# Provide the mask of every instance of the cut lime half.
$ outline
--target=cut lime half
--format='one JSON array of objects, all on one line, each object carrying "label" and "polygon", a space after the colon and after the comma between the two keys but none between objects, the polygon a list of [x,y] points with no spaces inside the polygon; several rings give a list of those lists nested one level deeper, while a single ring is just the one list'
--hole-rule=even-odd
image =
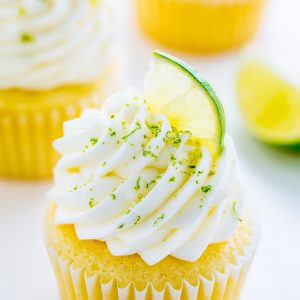
[{"label": "cut lime half", "polygon": [[196,70],[180,60],[168,54],[158,51],[153,52],[154,57],[150,69],[146,75],[144,83],[144,89],[145,97],[149,106],[152,111],[166,114],[172,125],[179,130],[186,130],[191,132],[194,138],[200,139],[201,143],[209,148],[213,155],[218,154],[222,151],[225,128],[225,119],[223,107],[218,97],[213,89],[208,82],[200,78]]},{"label": "cut lime half", "polygon": [[296,148],[300,145],[300,88],[295,87],[286,81],[270,67],[257,60],[250,60],[243,64],[239,71],[237,81],[237,90],[238,100],[242,111],[250,130],[254,136],[267,143],[283,146],[288,146]]}]

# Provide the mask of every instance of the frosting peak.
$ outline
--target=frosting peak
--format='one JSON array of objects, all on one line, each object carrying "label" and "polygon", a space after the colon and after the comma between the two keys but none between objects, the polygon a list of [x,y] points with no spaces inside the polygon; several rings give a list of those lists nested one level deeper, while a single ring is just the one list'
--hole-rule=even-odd
[{"label": "frosting peak", "polygon": [[84,111],[81,117],[65,123],[64,128],[65,136],[54,143],[55,147],[63,156],[55,169],[55,185],[49,196],[58,206],[55,221],[59,224],[74,224],[79,239],[97,239],[105,242],[113,255],[128,255],[137,253],[150,265],[157,263],[167,256],[171,255],[184,260],[191,261],[198,259],[209,244],[226,240],[233,232],[238,222],[235,213],[241,209],[239,190],[235,177],[234,149],[229,136],[226,140],[225,149],[218,162],[214,162],[209,151],[194,140],[190,132],[175,130],[165,116],[151,112],[144,101],[132,91],[115,95],[106,101],[101,110],[92,109]]}]

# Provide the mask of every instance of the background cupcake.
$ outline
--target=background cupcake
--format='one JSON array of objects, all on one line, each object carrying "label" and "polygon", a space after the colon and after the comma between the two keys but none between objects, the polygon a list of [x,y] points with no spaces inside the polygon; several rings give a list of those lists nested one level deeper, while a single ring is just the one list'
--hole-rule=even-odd
[{"label": "background cupcake", "polygon": [[[214,129],[216,124],[224,127],[222,106],[209,84],[200,80],[195,72],[178,60],[163,53],[155,53],[155,60],[145,80],[145,95],[141,96],[132,91],[120,93],[105,101],[101,110],[93,109],[85,110],[80,118],[66,122],[64,126],[64,136],[53,143],[62,156],[55,169],[55,184],[49,195],[52,203],[49,207],[46,220],[46,238],[47,246],[56,274],[62,299],[199,299],[237,299],[256,246],[257,237],[256,224],[243,209],[243,197],[236,172],[234,147],[230,139]],[[190,118],[173,118],[178,107],[184,108]],[[170,105],[167,113],[162,113],[165,104]],[[182,130],[190,125],[193,131]],[[190,114],[191,110],[197,110],[196,115]],[[198,126],[205,126],[201,131]],[[198,138],[203,133],[203,139]]]},{"label": "background cupcake", "polygon": [[136,4],[138,22],[143,30],[150,36],[154,38],[158,41],[172,47],[182,50],[209,53],[239,47],[247,41],[255,34],[261,15],[265,0],[162,0],[135,0]]},{"label": "background cupcake", "polygon": [[44,1],[1,1],[0,6],[0,138],[1,143],[0,152],[0,175],[9,177],[28,178],[37,178],[50,176],[53,165],[57,158],[51,146],[54,139],[62,134],[62,121],[78,116],[83,108],[97,104],[106,92],[114,86],[113,79],[115,71],[115,52],[113,42],[113,29],[111,9],[109,1],[64,0]]}]

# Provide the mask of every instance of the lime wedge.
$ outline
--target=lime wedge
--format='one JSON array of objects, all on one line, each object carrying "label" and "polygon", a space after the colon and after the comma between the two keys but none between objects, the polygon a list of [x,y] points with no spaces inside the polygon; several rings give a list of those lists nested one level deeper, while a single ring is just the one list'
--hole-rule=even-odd
[{"label": "lime wedge", "polygon": [[257,60],[252,60],[244,63],[239,71],[237,82],[237,94],[241,109],[251,132],[259,139],[267,143],[285,146],[300,146],[300,90],[290,84],[274,72],[272,68]]},{"label": "lime wedge", "polygon": [[212,87],[205,81],[200,78],[197,71],[182,61],[168,54],[156,50],[153,54],[154,58],[151,64],[150,69],[146,75],[144,83],[144,89],[145,97],[149,106],[152,111],[162,113],[167,115],[172,125],[179,130],[187,130],[191,132],[194,138],[197,138],[201,143],[209,148],[213,155],[218,154],[222,151],[225,128],[225,119],[223,107]]}]

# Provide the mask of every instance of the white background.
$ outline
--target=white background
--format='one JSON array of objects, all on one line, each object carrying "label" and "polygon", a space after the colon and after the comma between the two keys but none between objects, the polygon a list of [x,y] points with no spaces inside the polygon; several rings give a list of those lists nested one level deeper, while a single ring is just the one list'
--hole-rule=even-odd
[{"label": "white background", "polygon": [[[251,138],[245,129],[235,101],[234,80],[239,55],[235,53],[205,58],[193,57],[173,52],[197,67],[216,89],[224,104],[227,115],[227,129],[233,137],[237,149],[241,179],[251,203],[259,213],[262,225],[262,238],[244,290],[243,300],[264,299],[293,300],[300,299],[300,153],[290,153],[264,145]],[[1,180],[0,185],[0,300],[23,300],[58,299],[55,280],[44,248],[42,234],[42,221],[46,205],[45,194],[52,182],[29,183],[8,181]],[[125,58],[129,52],[125,83],[141,89],[143,75],[147,68],[151,50],[162,47],[152,43],[140,34],[135,28],[129,0],[118,1],[120,26],[118,35],[122,41],[122,51]],[[256,40],[268,50],[267,55],[276,51],[267,42],[270,36],[274,37],[279,46],[285,34],[292,31],[282,29],[289,25],[300,33],[300,6],[297,0],[275,0],[269,3],[263,24]],[[284,66],[284,73],[292,73],[300,60],[300,54]],[[292,44],[285,46],[300,47],[300,37],[292,36]],[[281,55],[277,55],[279,61]]]}]

